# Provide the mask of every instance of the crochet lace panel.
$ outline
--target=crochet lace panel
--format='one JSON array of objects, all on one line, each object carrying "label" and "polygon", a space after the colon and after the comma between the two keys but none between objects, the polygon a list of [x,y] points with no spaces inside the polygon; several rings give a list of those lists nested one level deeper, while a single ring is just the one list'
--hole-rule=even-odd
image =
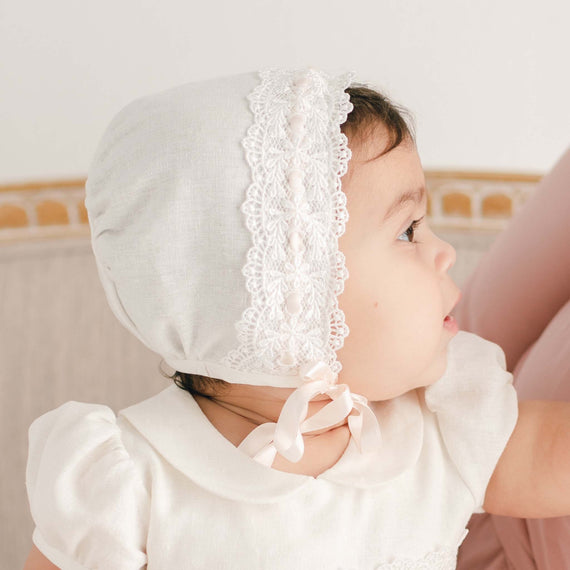
[{"label": "crochet lace panel", "polygon": [[345,90],[351,82],[352,74],[333,77],[312,69],[307,71],[271,70],[260,73],[260,83],[248,96],[254,119],[243,142],[253,179],[241,208],[254,242],[247,254],[247,261],[242,270],[252,302],[236,325],[239,345],[222,359],[221,363],[234,369],[293,375],[299,365],[312,360],[322,360],[337,374],[342,367],[334,352],[342,347],[349,330],[336,298],[344,290],[344,281],[348,276],[344,255],[338,249],[338,237],[344,233],[347,219],[346,196],[341,189],[341,177],[346,173],[351,155],[347,139],[340,129],[353,107]]},{"label": "crochet lace panel", "polygon": [[394,562],[382,564],[375,566],[375,570],[455,570],[457,562],[457,551],[450,549],[445,549],[430,553],[421,559],[416,560],[406,559],[400,559]]}]

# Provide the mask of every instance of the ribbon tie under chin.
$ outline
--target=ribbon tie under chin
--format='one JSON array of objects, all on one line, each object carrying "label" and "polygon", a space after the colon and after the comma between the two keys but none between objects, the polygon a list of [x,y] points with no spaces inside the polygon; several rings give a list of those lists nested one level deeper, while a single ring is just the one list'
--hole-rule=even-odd
[{"label": "ribbon tie under chin", "polygon": [[[324,361],[313,361],[300,366],[300,375],[305,382],[289,396],[284,405],[277,422],[267,422],[256,427],[237,447],[259,463],[271,467],[277,452],[289,461],[296,463],[302,458],[304,451],[303,434],[333,426],[348,417],[348,426],[360,452],[365,453],[378,449],[381,443],[381,434],[376,416],[369,406],[367,398],[357,394],[352,394],[346,384],[336,385],[337,377]],[[307,420],[308,404],[318,394],[327,394],[333,400]],[[358,411],[358,415],[349,415],[354,408]]]}]

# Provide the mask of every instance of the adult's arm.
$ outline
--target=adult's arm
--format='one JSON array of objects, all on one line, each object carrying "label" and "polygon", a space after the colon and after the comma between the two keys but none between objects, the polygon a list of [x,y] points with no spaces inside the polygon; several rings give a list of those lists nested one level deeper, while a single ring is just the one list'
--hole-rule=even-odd
[{"label": "adult's arm", "polygon": [[50,562],[41,552],[34,544],[27,559],[23,570],[59,570],[59,568]]}]

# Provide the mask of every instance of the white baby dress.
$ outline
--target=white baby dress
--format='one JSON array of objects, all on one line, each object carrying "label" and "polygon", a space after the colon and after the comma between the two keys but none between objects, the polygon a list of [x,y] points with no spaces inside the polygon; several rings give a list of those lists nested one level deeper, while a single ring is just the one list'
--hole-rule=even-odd
[{"label": "white baby dress", "polygon": [[26,481],[31,512],[36,525],[32,540],[45,556],[63,570],[97,569],[101,570],[280,569],[334,570],[455,569],[457,549],[467,533],[465,528],[472,512],[481,512],[487,484],[514,428],[518,415],[517,398],[501,347],[472,333],[460,331],[448,345],[448,365],[444,376],[429,388],[411,391],[393,400],[371,403],[382,431],[383,445],[380,451],[361,456],[352,439],[342,457],[335,465],[317,477],[282,472],[259,464],[233,445],[214,428],[190,394],[173,385],[153,397],[120,411],[117,418],[108,406],[71,401],[37,418],[30,427]]}]

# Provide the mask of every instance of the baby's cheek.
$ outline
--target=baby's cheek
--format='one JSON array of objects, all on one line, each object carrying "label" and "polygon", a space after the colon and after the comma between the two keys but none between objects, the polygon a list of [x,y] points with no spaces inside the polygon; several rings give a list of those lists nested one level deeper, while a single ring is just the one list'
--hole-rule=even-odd
[{"label": "baby's cheek", "polygon": [[378,298],[370,295],[364,291],[357,291],[353,288],[345,288],[345,291],[338,298],[338,306],[343,312],[345,317],[345,321],[351,331],[357,331],[365,327],[370,328],[381,314],[381,304]]}]

